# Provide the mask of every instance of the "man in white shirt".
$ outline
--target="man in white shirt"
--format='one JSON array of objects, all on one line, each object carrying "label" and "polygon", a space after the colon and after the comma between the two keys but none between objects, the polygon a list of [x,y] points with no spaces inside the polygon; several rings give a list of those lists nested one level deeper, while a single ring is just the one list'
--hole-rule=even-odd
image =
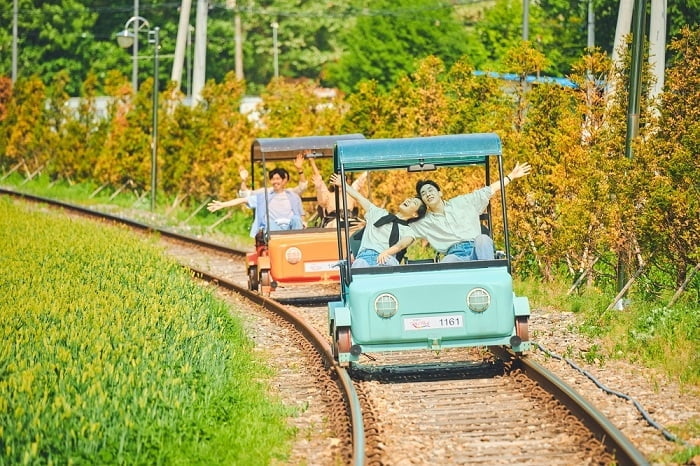
[{"label": "man in white shirt", "polygon": [[495,193],[500,191],[501,185],[505,186],[514,180],[528,174],[532,167],[527,163],[517,163],[514,169],[501,180],[495,182],[488,186],[472,192],[458,196],[446,201],[442,199],[442,193],[438,184],[431,180],[420,180],[416,186],[417,195],[427,206],[427,213],[423,218],[409,225],[417,237],[425,238],[436,251],[445,255],[440,262],[457,262],[473,260],[486,260],[494,258],[493,240],[488,236],[481,233],[480,215],[487,207],[490,199]]}]

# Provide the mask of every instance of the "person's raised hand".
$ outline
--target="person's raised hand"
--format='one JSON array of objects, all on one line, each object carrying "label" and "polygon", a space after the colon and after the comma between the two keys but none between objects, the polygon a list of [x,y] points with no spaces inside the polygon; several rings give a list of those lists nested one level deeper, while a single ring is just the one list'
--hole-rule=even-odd
[{"label": "person's raised hand", "polygon": [[518,162],[508,176],[512,180],[525,176],[530,173],[531,169],[530,164],[526,162],[522,164]]}]

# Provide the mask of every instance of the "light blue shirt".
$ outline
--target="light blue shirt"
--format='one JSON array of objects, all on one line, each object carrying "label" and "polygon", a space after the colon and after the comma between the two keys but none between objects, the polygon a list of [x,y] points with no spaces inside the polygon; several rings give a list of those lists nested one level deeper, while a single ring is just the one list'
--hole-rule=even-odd
[{"label": "light blue shirt", "polygon": [[[270,211],[270,219],[271,225],[268,231],[274,231],[301,228],[301,219],[303,215],[302,203],[299,195],[289,189],[287,189],[280,193],[268,192],[268,203],[272,208]],[[264,192],[261,192],[247,197],[247,203],[249,207],[255,210],[255,217],[250,232],[250,236],[254,237],[261,228],[266,230],[267,214]],[[288,206],[288,209],[282,210],[282,206]],[[276,223],[279,221],[285,224],[284,225]],[[287,199],[279,199],[283,197]]]}]

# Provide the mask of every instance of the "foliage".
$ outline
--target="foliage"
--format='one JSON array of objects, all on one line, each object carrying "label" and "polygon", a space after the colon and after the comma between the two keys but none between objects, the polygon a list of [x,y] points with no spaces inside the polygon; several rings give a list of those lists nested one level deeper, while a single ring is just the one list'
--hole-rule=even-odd
[{"label": "foliage", "polygon": [[[291,432],[284,419],[289,413],[275,400],[267,400],[266,369],[251,354],[241,323],[229,314],[227,306],[191,280],[190,275],[155,248],[134,240],[127,232],[23,209],[0,199],[1,237],[11,239],[0,261],[5,272],[0,279],[4,315],[0,327],[0,365],[3,375],[0,385],[0,447],[5,463],[91,464],[266,464],[282,458]],[[27,268],[41,262],[41,271]]]},{"label": "foliage", "polygon": [[[12,80],[6,77],[0,76],[0,154],[6,154],[6,147],[9,137],[9,133],[11,130],[11,126],[7,120],[9,111],[9,106],[13,97],[12,86]],[[0,168],[3,168],[3,164],[4,160],[0,158]]]},{"label": "foliage", "polygon": [[[672,308],[636,301],[624,311],[604,310],[610,300],[601,289],[591,286],[574,293],[567,293],[571,285],[559,277],[544,286],[538,278],[528,278],[523,280],[515,280],[514,287],[517,294],[527,296],[533,309],[554,309],[575,314],[577,318],[572,318],[570,331],[579,331],[595,339],[595,351],[581,355],[586,358],[594,356],[600,361],[612,360],[622,357],[646,367],[657,368],[670,379],[678,381],[685,387],[696,387],[700,381],[700,359],[698,355],[698,343],[700,339],[700,323],[692,297]],[[532,338],[538,341],[540,332],[548,329],[535,329]]]},{"label": "foliage", "polygon": [[278,23],[277,36],[279,76],[296,79],[301,78],[316,80],[320,78],[324,66],[336,58],[340,52],[339,37],[341,31],[351,26],[354,19],[346,15],[348,1],[343,0],[329,3],[325,2],[321,5],[316,0],[269,0],[256,2],[238,0],[239,9],[244,29],[245,40],[243,44],[243,53],[245,77],[250,86],[249,91],[260,92],[274,76],[274,51],[272,23]]},{"label": "foliage", "polygon": [[488,44],[488,55],[481,65],[487,69],[497,66],[506,51],[517,45],[522,38],[522,3],[511,0],[497,0],[494,7],[485,11],[483,19],[475,25],[475,31],[479,41],[483,44]]},{"label": "foliage", "polygon": [[[98,14],[82,1],[72,0],[51,0],[39,2],[28,0],[18,0],[18,73],[20,77],[39,76],[43,82],[51,82],[59,72],[66,72],[72,77],[66,85],[67,91],[72,95],[77,95],[80,80],[84,79],[91,68],[103,71],[116,64],[111,58],[110,47],[105,47],[105,43],[99,41],[99,34],[95,27]],[[0,72],[9,75],[10,61],[11,27],[6,27],[0,34],[1,53]],[[1,3],[2,24],[12,25],[13,1],[7,0]],[[111,48],[116,50],[117,46],[113,44]]]},{"label": "foliage", "polygon": [[186,155],[193,159],[192,165],[184,165],[190,171],[185,178],[187,186],[186,192],[201,198],[205,194],[210,196],[235,195],[238,189],[238,167],[249,160],[249,149],[252,142],[253,128],[247,118],[238,111],[245,90],[244,83],[237,80],[231,72],[220,85],[209,81],[202,94],[204,103],[194,109],[196,129],[189,134],[192,138],[194,153]]},{"label": "foliage", "polygon": [[114,100],[111,109],[113,117],[108,128],[104,147],[97,159],[95,169],[95,176],[101,182],[119,186],[128,183],[139,189],[145,189],[150,186],[152,127],[152,79],[147,80],[135,96],[131,96],[131,89],[122,76],[119,83],[109,84],[113,89]]},{"label": "foliage", "polygon": [[2,123],[5,129],[2,134],[6,138],[3,144],[5,148],[3,167],[13,166],[18,163],[22,165],[28,174],[44,166],[49,158],[48,148],[44,143],[44,136],[46,124],[46,115],[43,109],[44,100],[46,95],[45,87],[38,77],[18,81],[15,86],[6,117]]},{"label": "foliage", "polygon": [[[73,139],[68,131],[68,126],[72,127],[76,119],[68,107],[67,103],[69,98],[66,89],[69,78],[67,72],[60,72],[55,75],[55,79],[48,91],[47,132],[44,137],[52,148],[49,164],[49,171],[53,177],[64,176],[69,179],[74,177],[76,173],[73,168],[76,164],[75,157],[79,157],[84,145],[85,139]],[[86,99],[82,105],[89,105],[90,100]],[[60,139],[62,144],[57,144]],[[75,134],[79,137],[85,136]]]},{"label": "foliage", "polygon": [[648,144],[640,145],[635,161],[639,169],[632,174],[630,190],[631,202],[634,207],[634,232],[650,260],[661,268],[672,271],[671,275],[677,277],[676,288],[686,279],[687,274],[700,260],[700,223],[700,189],[697,156],[700,152],[700,111],[694,103],[700,99],[700,30],[682,32],[682,37],[671,45],[678,57],[669,70],[665,91],[661,97],[660,113],[655,136],[649,139]]},{"label": "foliage", "polygon": [[[220,84],[234,68],[236,39],[234,28],[234,14],[240,18],[244,73],[248,93],[259,93],[273,77],[273,44],[271,23],[277,23],[280,76],[294,79],[303,78],[329,83],[341,82],[344,89],[356,91],[359,80],[376,78],[394,83],[394,77],[415,71],[415,60],[430,54],[438,56],[449,66],[462,54],[467,55],[477,69],[502,70],[502,53],[516,45],[521,38],[522,20],[522,2],[511,0],[492,2],[430,2],[426,0],[407,0],[379,3],[354,0],[338,0],[330,3],[317,0],[236,0],[214,0],[208,3],[206,77]],[[70,78],[65,88],[70,96],[78,96],[81,84],[91,71],[102,83],[111,69],[130,76],[133,66],[132,51],[119,48],[113,37],[134,13],[134,2],[123,0],[108,2],[101,0],[18,0],[18,73],[20,77],[39,76],[43,83],[51,83],[58,72],[68,70]],[[587,2],[572,2],[564,0],[546,0],[529,4],[529,39],[551,61],[547,73],[565,75],[586,46]],[[138,13],[147,19],[150,26],[160,28],[161,55],[160,80],[167,87],[172,62],[166,58],[174,53],[181,11],[165,0],[153,0],[140,3]],[[596,45],[609,53],[612,49],[619,5],[618,0],[594,0]],[[687,1],[668,4],[668,38],[677,38],[682,27],[696,25],[700,16],[700,0]],[[9,26],[0,30],[0,75],[10,75],[12,55],[13,0],[0,0],[0,23]],[[150,61],[153,51],[144,29],[138,36],[138,53],[148,60],[137,60],[139,85],[152,75]],[[379,27],[417,23],[420,18],[434,21],[415,30],[411,27],[387,32],[355,28],[361,22]],[[389,52],[374,53],[371,49],[357,48],[359,42],[380,46]],[[192,6],[188,20],[191,27],[196,26],[196,6]],[[370,66],[370,55],[389,62],[390,70],[381,61]],[[376,39],[387,33],[387,43]],[[191,44],[186,53],[191,59],[193,48]],[[377,73],[383,69],[391,72],[385,76]],[[364,68],[372,74],[359,75]]]},{"label": "foliage", "polygon": [[[695,312],[684,305],[673,308],[641,306],[636,306],[626,314],[613,311],[617,314],[606,316],[607,329],[604,333],[606,352],[612,356],[623,354],[632,359],[643,361],[644,365],[663,369],[670,377],[690,386],[696,386],[700,381],[700,359],[697,355],[697,343],[700,337],[700,325]],[[673,352],[667,351],[672,346]],[[600,324],[591,322],[592,326]]]},{"label": "foliage", "polygon": [[7,105],[10,100],[12,93],[12,86],[11,79],[4,76],[0,76],[0,122],[4,121],[7,111]]},{"label": "foliage", "polygon": [[452,11],[444,5],[427,0],[383,0],[374,2],[357,1],[356,10],[371,7],[377,14],[359,16],[354,27],[344,30],[340,37],[346,50],[336,63],[328,66],[324,76],[328,83],[348,92],[357,90],[359,82],[363,80],[375,80],[380,89],[387,90],[403,75],[414,71],[416,67],[415,62],[429,55],[436,55],[449,65],[453,63],[461,56],[470,52],[470,47],[464,29],[458,24]]},{"label": "foliage", "polygon": [[[528,246],[528,255],[532,255],[527,271],[534,267],[535,273],[551,280],[565,258],[572,273],[590,270],[598,251],[605,251],[609,245],[604,243],[606,226],[605,174],[590,170],[593,165],[601,163],[587,144],[581,138],[582,115],[591,114],[596,107],[587,101],[590,78],[579,78],[581,89],[537,85],[529,91],[526,86],[518,95],[518,121],[522,121],[521,142],[530,148],[526,153],[538,176],[528,178],[528,191],[524,198],[511,198],[515,218],[519,220],[513,234]],[[520,75],[531,73],[526,66]]]},{"label": "foliage", "polygon": [[344,109],[342,102],[342,96],[336,95],[327,98],[317,93],[318,83],[307,79],[293,80],[284,80],[280,79],[271,81],[262,94],[263,104],[261,111],[261,124],[260,137],[290,137],[306,135],[327,135],[338,134],[338,129]]}]

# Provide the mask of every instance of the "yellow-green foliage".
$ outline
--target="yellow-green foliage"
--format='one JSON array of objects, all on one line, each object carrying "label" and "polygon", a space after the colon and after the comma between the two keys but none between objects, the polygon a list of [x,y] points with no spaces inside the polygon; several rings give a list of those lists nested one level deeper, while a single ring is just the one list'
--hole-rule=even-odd
[{"label": "yellow-green foliage", "polygon": [[16,206],[6,199],[0,199],[0,237],[4,238],[0,264],[0,420],[0,464],[175,464],[268,464],[273,457],[280,458],[289,433],[280,404],[265,399],[264,370],[250,355],[250,343],[245,339],[240,323],[230,316],[225,305],[195,283],[184,269],[168,260],[157,248],[144,244],[123,230],[58,217]]},{"label": "yellow-green foliage", "polygon": [[45,86],[37,77],[19,80],[13,89],[13,97],[8,104],[7,126],[5,156],[11,164],[23,161],[29,171],[33,171],[44,165],[48,159],[47,149],[42,136],[46,136],[45,119],[42,112],[42,104],[45,97]]}]

